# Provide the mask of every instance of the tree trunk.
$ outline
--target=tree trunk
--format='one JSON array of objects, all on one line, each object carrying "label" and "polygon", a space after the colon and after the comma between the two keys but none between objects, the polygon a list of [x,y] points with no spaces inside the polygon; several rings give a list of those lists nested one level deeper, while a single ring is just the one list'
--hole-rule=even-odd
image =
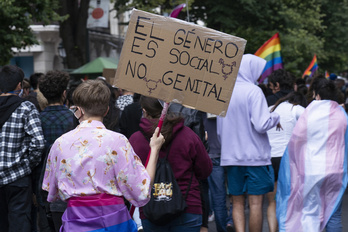
[{"label": "tree trunk", "polygon": [[68,18],[62,22],[60,22],[60,34],[66,53],[66,58],[67,68],[71,69],[75,69],[81,66],[87,62],[86,56],[88,52],[86,48],[88,44],[87,26],[88,12],[89,4],[90,0],[61,0],[61,7],[58,13],[62,16],[68,15]]}]

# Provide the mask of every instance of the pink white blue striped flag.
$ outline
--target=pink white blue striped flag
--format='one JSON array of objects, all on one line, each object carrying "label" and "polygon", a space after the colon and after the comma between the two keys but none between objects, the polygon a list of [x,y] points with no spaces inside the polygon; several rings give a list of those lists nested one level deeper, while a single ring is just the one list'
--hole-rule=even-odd
[{"label": "pink white blue striped flag", "polygon": [[300,232],[323,231],[328,221],[337,208],[347,186],[347,179],[348,129],[347,131],[348,119],[344,110],[335,102],[327,100],[313,101],[306,109],[299,119],[293,131],[292,136],[282,159],[279,172],[277,193],[276,197],[277,209],[277,217],[279,224],[279,231],[296,231]]}]

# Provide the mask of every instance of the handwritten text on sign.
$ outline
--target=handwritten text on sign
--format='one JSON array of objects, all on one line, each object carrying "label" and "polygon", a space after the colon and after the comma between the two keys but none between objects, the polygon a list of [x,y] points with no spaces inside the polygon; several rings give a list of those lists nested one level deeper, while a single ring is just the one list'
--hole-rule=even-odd
[{"label": "handwritten text on sign", "polygon": [[244,52],[246,40],[178,20],[135,10],[132,15],[116,75],[115,85],[141,94],[158,98],[169,102],[173,100],[203,111],[224,115],[228,105],[236,78],[241,58]]}]

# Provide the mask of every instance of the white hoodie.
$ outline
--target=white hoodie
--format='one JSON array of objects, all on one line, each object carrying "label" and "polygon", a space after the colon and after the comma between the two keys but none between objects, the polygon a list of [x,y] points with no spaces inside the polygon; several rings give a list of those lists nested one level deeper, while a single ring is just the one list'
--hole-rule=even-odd
[{"label": "white hoodie", "polygon": [[278,114],[274,112],[270,113],[267,104],[265,97],[262,91],[258,86],[254,84],[260,76],[266,64],[265,60],[254,55],[248,54],[243,56],[237,78],[227,112],[225,117],[218,117],[217,124],[218,134],[221,140],[221,166],[262,166],[271,164],[271,148],[269,142],[268,137],[266,132],[278,124],[280,119]]}]

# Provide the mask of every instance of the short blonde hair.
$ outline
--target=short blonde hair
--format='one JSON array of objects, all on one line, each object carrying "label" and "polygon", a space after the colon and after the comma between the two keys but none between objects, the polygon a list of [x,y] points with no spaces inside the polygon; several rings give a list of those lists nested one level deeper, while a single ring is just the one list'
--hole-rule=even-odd
[{"label": "short blonde hair", "polygon": [[30,83],[28,79],[23,79],[22,86],[23,89],[30,89],[31,87]]},{"label": "short blonde hair", "polygon": [[109,89],[103,81],[99,80],[87,80],[78,86],[73,93],[73,101],[75,105],[83,108],[88,115],[93,116],[102,116],[102,117],[106,114],[109,104],[111,93]]}]

